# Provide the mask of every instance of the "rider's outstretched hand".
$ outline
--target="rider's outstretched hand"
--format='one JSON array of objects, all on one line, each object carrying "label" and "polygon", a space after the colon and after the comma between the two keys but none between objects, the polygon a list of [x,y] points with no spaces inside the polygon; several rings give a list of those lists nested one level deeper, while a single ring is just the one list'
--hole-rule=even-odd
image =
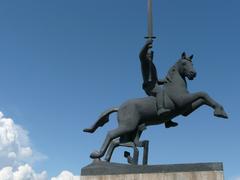
[{"label": "rider's outstretched hand", "polygon": [[145,45],[146,45],[148,49],[152,48],[153,41],[154,40],[151,39],[147,40]]}]

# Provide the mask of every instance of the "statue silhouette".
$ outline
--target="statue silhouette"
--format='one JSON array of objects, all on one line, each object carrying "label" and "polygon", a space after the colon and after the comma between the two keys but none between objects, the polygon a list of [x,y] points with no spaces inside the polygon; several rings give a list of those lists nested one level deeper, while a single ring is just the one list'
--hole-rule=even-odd
[{"label": "statue silhouette", "polygon": [[[187,88],[187,79],[192,80],[197,76],[192,62],[193,56],[189,57],[183,52],[181,57],[169,70],[162,88],[161,89],[163,98],[158,98],[151,94],[154,90],[157,80],[156,72],[152,66],[153,71],[150,73],[153,75],[149,85],[143,87],[146,92],[149,96],[142,98],[129,100],[124,103],[118,108],[112,108],[104,112],[94,124],[90,128],[84,129],[84,132],[94,133],[97,128],[102,126],[109,121],[109,115],[114,112],[117,112],[118,127],[115,129],[108,132],[100,150],[91,153],[90,157],[94,159],[103,157],[110,145],[118,138],[124,142],[134,142],[134,139],[139,139],[141,134],[142,128],[138,127],[145,127],[153,125],[157,125],[165,123],[180,115],[187,116],[201,106],[206,105],[210,107],[214,110],[214,115],[221,118],[228,118],[228,117],[222,106],[214,100],[205,92],[190,93]],[[162,105],[161,109],[166,109],[166,112],[162,113],[158,113],[161,105]],[[110,154],[111,154],[114,148],[111,147]],[[142,75],[145,79],[148,76]],[[145,45],[149,47],[149,42]],[[148,88],[152,86],[154,88]]]}]

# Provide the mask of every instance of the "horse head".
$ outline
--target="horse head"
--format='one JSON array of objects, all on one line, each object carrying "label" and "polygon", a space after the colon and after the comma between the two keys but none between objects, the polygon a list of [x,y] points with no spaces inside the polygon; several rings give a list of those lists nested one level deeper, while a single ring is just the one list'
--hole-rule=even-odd
[{"label": "horse head", "polygon": [[176,66],[180,75],[183,77],[187,77],[189,80],[193,80],[196,76],[197,74],[193,66],[192,59],[193,59],[193,55],[192,55],[188,57],[185,52],[183,52],[181,57],[182,58],[177,61]]}]

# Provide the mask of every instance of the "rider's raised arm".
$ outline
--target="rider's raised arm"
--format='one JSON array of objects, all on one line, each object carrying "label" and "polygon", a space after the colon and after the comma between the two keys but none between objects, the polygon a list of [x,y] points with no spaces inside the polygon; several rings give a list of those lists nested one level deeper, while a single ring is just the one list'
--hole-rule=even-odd
[{"label": "rider's raised arm", "polygon": [[148,40],[148,42],[147,40],[144,46],[141,50],[139,56],[139,57],[141,61],[142,62],[147,60],[146,55],[147,57],[148,50],[152,48],[152,43],[153,41],[152,40]]}]

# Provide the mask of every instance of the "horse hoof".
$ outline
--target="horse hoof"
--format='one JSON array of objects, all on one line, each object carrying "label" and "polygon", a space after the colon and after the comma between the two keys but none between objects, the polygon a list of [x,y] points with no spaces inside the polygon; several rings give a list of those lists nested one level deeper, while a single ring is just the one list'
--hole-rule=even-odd
[{"label": "horse hoof", "polygon": [[92,133],[95,131],[91,128],[87,128],[83,130],[83,132]]},{"label": "horse hoof", "polygon": [[228,119],[228,115],[227,114],[224,110],[223,107],[218,107],[220,108],[216,108],[214,112],[214,115],[217,117]]},{"label": "horse hoof", "polygon": [[95,159],[97,159],[101,157],[101,156],[100,152],[96,151],[94,152],[93,152],[90,154],[90,158]]}]

